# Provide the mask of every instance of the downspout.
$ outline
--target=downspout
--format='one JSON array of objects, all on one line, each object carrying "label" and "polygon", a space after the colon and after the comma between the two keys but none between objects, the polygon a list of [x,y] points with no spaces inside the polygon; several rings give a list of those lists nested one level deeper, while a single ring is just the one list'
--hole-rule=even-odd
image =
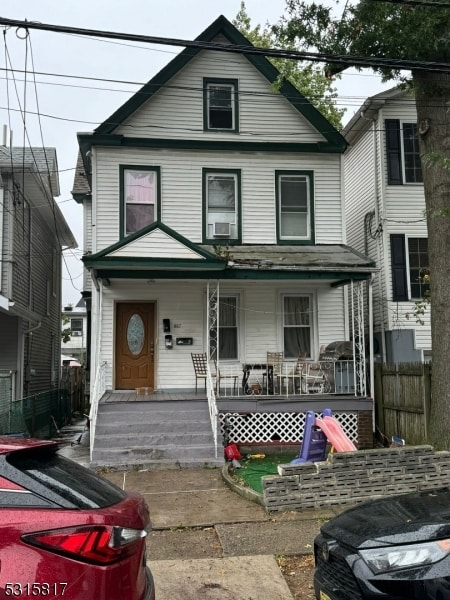
[{"label": "downspout", "polygon": [[370,392],[370,396],[372,399],[372,429],[374,433],[376,429],[375,414],[375,388],[374,365],[374,355],[373,332],[373,276],[372,274],[369,284],[368,296],[369,312],[369,370]]},{"label": "downspout", "polygon": [[[365,214],[364,221],[364,239],[365,253],[368,257],[369,250],[368,245],[368,233],[376,243],[376,249],[377,257],[376,259],[378,267],[382,264],[382,255],[379,239],[382,245],[383,228],[380,205],[379,182],[379,172],[378,163],[380,154],[379,149],[377,133],[377,117],[370,119],[366,118],[363,112],[359,115],[367,121],[371,121],[373,136],[374,168],[374,178],[375,196],[374,209]],[[382,360],[384,363],[386,354],[385,341],[385,305],[383,299],[384,282],[383,281],[383,270],[379,268],[379,291],[381,299],[381,321],[380,325],[381,333],[381,354]],[[367,227],[370,217],[372,217],[376,225],[375,233],[371,234]],[[370,326],[372,329],[370,343],[373,349],[373,321],[371,321]],[[371,278],[370,285],[370,293],[372,294],[373,282]]]}]

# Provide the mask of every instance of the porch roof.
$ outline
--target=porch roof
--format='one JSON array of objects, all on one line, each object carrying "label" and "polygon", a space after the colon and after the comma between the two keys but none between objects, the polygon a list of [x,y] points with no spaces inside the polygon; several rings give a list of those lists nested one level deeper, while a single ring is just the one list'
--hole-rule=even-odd
[{"label": "porch roof", "polygon": [[[340,283],[350,280],[368,279],[376,268],[373,260],[344,244],[330,244],[306,246],[252,245],[215,246],[195,244],[161,223],[156,223],[142,231],[107,248],[96,254],[82,257],[86,267],[92,270],[95,278],[112,279],[229,279],[269,280],[284,279],[312,279],[331,280]],[[172,252],[161,252],[148,242],[159,232],[174,242],[170,247]]]}]

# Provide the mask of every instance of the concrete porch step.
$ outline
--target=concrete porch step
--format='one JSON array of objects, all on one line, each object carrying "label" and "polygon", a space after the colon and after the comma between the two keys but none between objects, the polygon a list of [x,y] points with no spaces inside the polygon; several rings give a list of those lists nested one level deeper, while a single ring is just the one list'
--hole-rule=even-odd
[{"label": "concrete porch step", "polygon": [[181,401],[147,402],[135,401],[100,403],[95,431],[95,438],[91,466],[97,468],[102,467],[122,469],[135,466],[139,468],[155,469],[173,464],[175,468],[223,465],[222,437],[218,435],[217,460],[207,401],[185,400]]},{"label": "concrete porch step", "polygon": [[156,432],[161,433],[176,431],[178,432],[201,431],[211,431],[211,426],[209,416],[206,419],[203,414],[200,418],[194,418],[190,414],[189,418],[181,419],[173,419],[173,415],[167,414],[162,418],[157,419],[152,415],[143,415],[138,419],[131,419],[127,421],[120,419],[120,421],[106,421],[102,413],[102,418],[97,422],[96,433],[103,435],[114,435],[140,433]]},{"label": "concrete porch step", "polygon": [[[114,448],[99,448],[94,451],[93,461],[97,463],[105,465],[128,464],[144,464],[156,460],[165,460],[191,462],[199,462],[207,463],[213,460],[216,461],[214,449],[213,445],[209,444],[186,446],[181,447],[179,445],[165,444],[166,445],[144,446],[140,445],[126,446]],[[219,464],[223,464],[222,456]]]},{"label": "concrete porch step", "polygon": [[170,431],[162,432],[158,430],[151,431],[139,431],[137,436],[136,432],[125,432],[112,434],[96,433],[96,442],[95,447],[97,451],[103,448],[110,448],[115,446],[124,448],[131,446],[135,446],[138,440],[140,447],[173,445],[182,447],[187,445],[190,446],[201,446],[212,445],[213,441],[211,431],[201,431],[197,424],[195,428],[187,429],[183,431]]}]

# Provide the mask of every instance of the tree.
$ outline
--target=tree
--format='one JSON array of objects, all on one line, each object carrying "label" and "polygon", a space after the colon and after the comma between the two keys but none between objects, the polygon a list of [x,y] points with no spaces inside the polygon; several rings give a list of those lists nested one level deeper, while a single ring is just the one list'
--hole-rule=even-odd
[{"label": "tree", "polygon": [[61,339],[63,343],[66,343],[70,341],[71,337],[71,328],[69,327],[64,327],[66,325],[70,322],[69,318],[63,313],[62,314],[62,321],[63,329],[62,327],[61,334]]},{"label": "tree", "polygon": [[[299,61],[274,58],[268,58],[281,74],[280,79],[277,83],[281,85],[283,78],[289,80],[337,129],[341,129],[341,121],[346,109],[337,109],[336,102],[337,92],[321,67],[308,63],[300,63]],[[277,36],[272,31],[267,23],[263,30],[259,24],[252,29],[251,20],[246,10],[245,2],[242,0],[240,10],[233,21],[233,25],[250,41],[256,46],[264,48],[282,47],[286,49],[295,49],[295,45],[290,43],[283,46]]]},{"label": "tree", "polygon": [[[431,324],[433,359],[432,398],[429,439],[436,449],[448,449],[450,424],[450,379],[447,374],[450,353],[450,172],[448,168],[450,145],[450,3],[448,8],[442,4],[423,1],[416,4],[393,0],[389,1],[361,0],[354,5],[348,5],[338,17],[332,7],[298,0],[287,0],[287,13],[273,29],[275,35],[285,44],[294,43],[303,49],[314,49],[324,53],[346,55],[348,66],[352,66],[352,57],[358,56],[447,63],[448,69],[442,72],[426,69],[403,73],[398,70],[373,66],[374,71],[379,72],[384,80],[408,81],[415,96],[427,218],[430,272]],[[329,74],[343,69],[330,67]]]}]

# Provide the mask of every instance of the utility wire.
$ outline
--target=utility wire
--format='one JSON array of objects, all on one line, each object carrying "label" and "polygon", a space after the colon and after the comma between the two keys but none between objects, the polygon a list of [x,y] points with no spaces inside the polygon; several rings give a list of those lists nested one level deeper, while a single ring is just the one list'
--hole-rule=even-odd
[{"label": "utility wire", "polygon": [[436,8],[441,8],[450,9],[450,3],[430,1],[430,2],[425,1],[421,0],[370,0],[373,1],[391,3],[402,5],[407,5],[427,7]]},{"label": "utility wire", "polygon": [[357,56],[307,52],[292,50],[262,48],[253,46],[234,44],[226,44],[196,40],[195,41],[172,38],[89,29],[85,29],[18,20],[8,19],[0,17],[0,25],[19,28],[44,30],[58,33],[75,34],[92,37],[108,38],[164,45],[190,47],[207,50],[248,55],[283,58],[297,60],[303,60],[348,66],[373,67],[401,70],[416,70],[446,72],[450,72],[450,64],[438,62],[405,60],[401,59]]}]

